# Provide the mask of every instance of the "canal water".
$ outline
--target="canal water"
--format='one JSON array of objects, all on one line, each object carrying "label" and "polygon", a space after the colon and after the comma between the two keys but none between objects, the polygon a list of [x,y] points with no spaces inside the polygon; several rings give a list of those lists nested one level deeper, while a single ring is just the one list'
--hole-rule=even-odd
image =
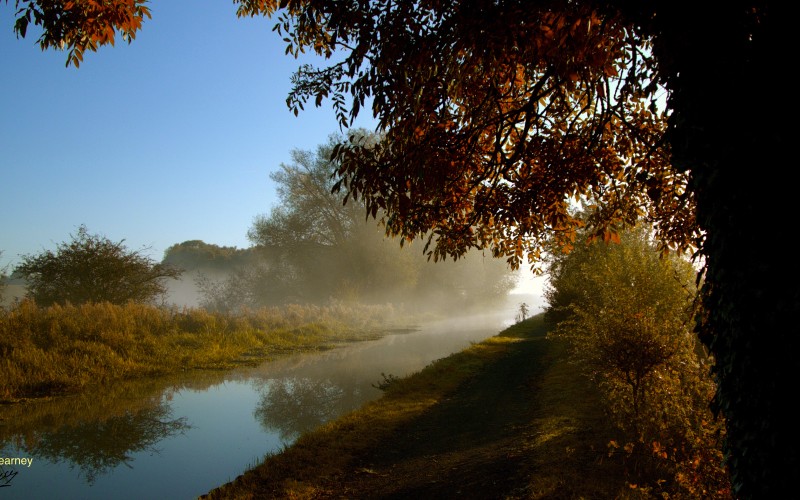
[{"label": "canal water", "polygon": [[285,357],[254,368],[223,372],[195,372],[158,379],[117,383],[83,394],[35,403],[0,407],[0,462],[0,500],[28,498],[152,498],[191,499],[235,478],[269,453],[280,451],[303,433],[381,396],[375,387],[386,375],[402,376],[418,371],[433,361],[500,332],[515,320],[512,308],[492,315],[471,316],[423,325],[418,330],[388,335],[377,340],[357,343],[322,352]]}]

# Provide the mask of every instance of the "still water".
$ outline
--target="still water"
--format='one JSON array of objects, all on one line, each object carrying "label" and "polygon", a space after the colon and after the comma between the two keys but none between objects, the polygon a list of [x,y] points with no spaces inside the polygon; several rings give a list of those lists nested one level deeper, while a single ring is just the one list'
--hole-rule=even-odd
[{"label": "still water", "polygon": [[254,368],[228,372],[194,373],[162,379],[117,383],[94,392],[34,404],[0,407],[0,459],[26,459],[23,464],[0,465],[0,500],[22,498],[194,498],[238,476],[268,453],[277,452],[305,432],[381,396],[380,391],[372,386],[383,379],[381,374],[403,376],[419,370],[435,360],[495,334],[513,322],[515,312],[509,309],[496,315],[467,317],[429,324],[411,332],[389,335],[377,340],[352,344],[327,351],[281,358]]}]

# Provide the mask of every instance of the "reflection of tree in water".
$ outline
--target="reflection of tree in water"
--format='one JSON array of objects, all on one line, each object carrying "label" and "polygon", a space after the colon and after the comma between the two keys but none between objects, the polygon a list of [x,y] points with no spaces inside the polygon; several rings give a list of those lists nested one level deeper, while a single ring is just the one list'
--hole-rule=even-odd
[{"label": "reflection of tree in water", "polygon": [[89,483],[120,464],[130,465],[131,455],[143,451],[158,452],[157,445],[159,441],[190,429],[185,418],[173,419],[169,402],[175,394],[187,389],[201,391],[218,384],[231,375],[221,371],[200,371],[98,385],[80,393],[41,401],[33,401],[23,404],[0,405],[0,454],[15,448],[19,456],[32,456],[48,460],[69,463],[73,468],[77,467]]},{"label": "reflection of tree in water", "polygon": [[130,467],[131,454],[146,450],[156,453],[155,444],[164,439],[189,428],[185,418],[171,419],[171,408],[165,402],[151,407],[122,413],[103,420],[84,421],[64,426],[55,431],[35,432],[33,436],[26,436],[24,446],[30,455],[55,462],[65,460],[79,468],[89,484],[93,483],[98,476],[106,473],[121,464]]},{"label": "reflection of tree in water", "polygon": [[274,379],[264,386],[261,399],[255,411],[255,416],[267,430],[276,429],[280,434],[281,439],[285,442],[292,442],[300,435],[334,418],[345,411],[343,406],[347,406],[353,395],[349,395],[340,387],[329,380],[314,380],[307,378],[287,378],[285,379]]}]

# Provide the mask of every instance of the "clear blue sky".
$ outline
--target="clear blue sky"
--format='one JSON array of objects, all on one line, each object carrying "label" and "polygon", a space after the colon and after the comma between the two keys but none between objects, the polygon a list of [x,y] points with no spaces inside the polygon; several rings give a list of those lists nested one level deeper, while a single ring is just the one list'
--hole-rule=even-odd
[{"label": "clear blue sky", "polygon": [[[0,110],[0,214],[0,266],[18,261],[18,254],[37,253],[67,239],[81,224],[116,241],[124,238],[129,248],[152,247],[151,255],[159,261],[168,245],[192,239],[241,248],[250,246],[245,235],[255,215],[268,212],[276,197],[268,173],[289,160],[292,148],[313,149],[339,128],[329,107],[307,109],[296,118],[285,105],[292,74],[301,62],[284,54],[285,44],[271,29],[275,21],[268,19],[237,19],[233,2],[221,0],[170,0],[151,3],[152,16],[131,46],[123,43],[88,54],[80,68],[65,68],[66,53],[55,51],[42,52],[35,44],[37,32],[17,41],[13,33],[13,3],[0,2]],[[363,125],[374,128],[367,112]]]},{"label": "clear blue sky", "polygon": [[[296,118],[285,105],[294,71],[302,62],[314,62],[312,57],[298,60],[284,54],[285,44],[272,29],[273,19],[237,19],[233,2],[222,0],[160,0],[151,3],[152,16],[130,46],[118,39],[118,45],[87,54],[81,68],[65,67],[66,53],[55,51],[42,52],[35,43],[39,33],[32,29],[24,40],[13,35],[14,5],[0,1],[0,180],[0,268],[17,264],[21,254],[36,254],[70,238],[80,225],[116,241],[124,239],[130,249],[150,248],[149,255],[159,261],[168,246],[195,238],[223,246],[249,247],[246,233],[256,215],[269,212],[277,198],[268,174],[290,159],[291,149],[313,149],[339,130],[329,104],[317,109],[311,104]],[[375,128],[368,107],[357,125]]]}]

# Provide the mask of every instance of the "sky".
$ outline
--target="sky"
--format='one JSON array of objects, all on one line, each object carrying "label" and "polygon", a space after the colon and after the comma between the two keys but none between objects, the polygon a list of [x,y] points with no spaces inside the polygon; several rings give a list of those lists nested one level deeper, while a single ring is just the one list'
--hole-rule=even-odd
[{"label": "sky", "polygon": [[[236,18],[236,6],[229,0],[163,0],[150,3],[152,14],[130,46],[118,39],[117,45],[86,54],[80,68],[65,67],[66,52],[42,51],[35,43],[39,33],[30,28],[26,39],[17,39],[13,32],[14,4],[0,2],[0,188],[0,268],[12,269],[22,255],[37,254],[69,239],[82,224],[93,234],[100,234],[159,260],[170,245],[196,239],[223,246],[250,247],[246,234],[256,215],[268,213],[278,198],[268,174],[289,161],[292,149],[313,150],[340,129],[328,102],[316,109],[311,102],[297,117],[285,106],[292,75],[300,64],[317,61],[312,55],[297,59],[285,54],[286,43],[271,29],[275,21],[265,18]],[[374,129],[376,124],[367,107],[354,125]],[[522,291],[531,291],[526,279]]]}]

